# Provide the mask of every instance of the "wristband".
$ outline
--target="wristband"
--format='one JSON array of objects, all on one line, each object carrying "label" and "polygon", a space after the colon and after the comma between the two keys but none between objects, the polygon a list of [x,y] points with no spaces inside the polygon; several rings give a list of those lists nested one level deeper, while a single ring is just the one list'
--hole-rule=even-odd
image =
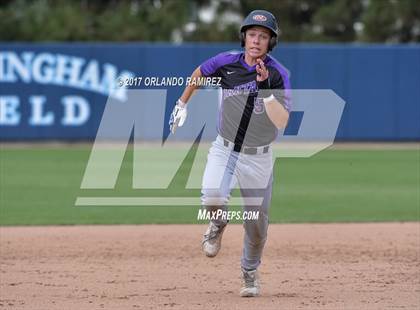
[{"label": "wristband", "polygon": [[289,111],[284,102],[282,101],[284,100],[277,100],[275,96],[272,93],[269,97],[263,98],[263,101],[265,105],[268,104],[270,104],[274,102],[279,102],[284,108],[288,113]]},{"label": "wristband", "polygon": [[275,99],[274,95],[272,93],[269,97],[265,98],[263,98],[263,100],[264,104],[268,104],[273,102]]}]

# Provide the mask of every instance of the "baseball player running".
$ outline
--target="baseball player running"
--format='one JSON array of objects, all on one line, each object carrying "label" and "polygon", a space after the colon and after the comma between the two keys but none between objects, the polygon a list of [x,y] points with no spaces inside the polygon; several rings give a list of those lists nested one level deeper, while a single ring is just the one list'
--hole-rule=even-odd
[{"label": "baseball player running", "polygon": [[[245,50],[241,52],[224,52],[209,59],[200,65],[192,74],[191,79],[203,77],[221,77],[222,96],[220,98],[217,129],[218,135],[210,148],[202,183],[202,205],[209,213],[220,209],[226,210],[232,189],[238,184],[244,201],[244,211],[259,211],[258,219],[244,220],[244,239],[241,266],[243,285],[239,295],[246,298],[260,295],[259,277],[257,270],[260,264],[263,250],[267,238],[268,220],[268,210],[271,199],[273,162],[271,144],[276,138],[279,129],[287,125],[290,109],[290,84],[287,72],[269,53],[276,45],[279,32],[276,19],[270,12],[262,10],[254,10],[243,21],[240,30],[241,45]],[[215,257],[221,248],[221,239],[228,221],[225,217],[216,217],[211,220],[203,237],[202,248],[207,257]],[[176,128],[183,125],[187,116],[186,104],[197,87],[191,85],[186,87],[174,108],[169,124],[171,132],[175,132]]]}]

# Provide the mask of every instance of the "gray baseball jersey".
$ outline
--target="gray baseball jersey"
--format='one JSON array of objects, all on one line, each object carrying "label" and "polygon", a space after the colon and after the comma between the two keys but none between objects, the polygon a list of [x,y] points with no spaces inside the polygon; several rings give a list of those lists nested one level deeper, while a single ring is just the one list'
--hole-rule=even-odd
[{"label": "gray baseball jersey", "polygon": [[[221,83],[222,93],[219,111],[217,131],[220,135],[230,141],[235,142],[235,139],[242,138],[244,145],[251,146],[258,146],[267,145],[274,141],[278,132],[276,128],[266,114],[263,102],[263,96],[258,96],[258,85],[256,79],[257,74],[255,66],[249,66],[245,61],[243,52],[230,51],[216,55],[203,63],[200,67],[201,73],[207,77],[221,77]],[[278,100],[283,103],[286,109],[290,112],[290,97],[287,92],[290,90],[290,83],[287,71],[281,64],[270,55],[266,55],[264,62],[266,67],[269,72],[268,83],[270,89],[279,91],[274,93]],[[246,129],[241,121],[243,116],[248,119],[248,126]],[[245,105],[251,101],[253,109],[247,109]]]}]

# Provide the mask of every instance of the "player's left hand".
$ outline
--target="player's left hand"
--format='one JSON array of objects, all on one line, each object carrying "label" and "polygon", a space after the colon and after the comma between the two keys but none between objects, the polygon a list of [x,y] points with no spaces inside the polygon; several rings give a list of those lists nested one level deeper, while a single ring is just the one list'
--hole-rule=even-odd
[{"label": "player's left hand", "polygon": [[269,73],[267,68],[266,68],[264,63],[259,57],[257,60],[256,70],[257,74],[257,78],[256,78],[258,82],[260,82],[264,81],[269,77]]}]

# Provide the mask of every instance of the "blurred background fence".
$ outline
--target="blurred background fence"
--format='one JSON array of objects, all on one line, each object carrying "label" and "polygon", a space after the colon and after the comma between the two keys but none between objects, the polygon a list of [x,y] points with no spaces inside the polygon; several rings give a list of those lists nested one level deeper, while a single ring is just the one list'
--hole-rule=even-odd
[{"label": "blurred background fence", "polygon": [[[210,46],[190,43],[175,46],[168,44],[143,44],[139,43],[125,44],[82,43],[72,44],[18,44],[2,43],[0,49],[0,139],[5,140],[50,139],[85,140],[94,138],[110,91],[117,86],[115,82],[119,76],[150,77],[186,77],[204,60],[222,51],[238,48],[237,44],[214,44]],[[347,141],[362,140],[420,140],[420,45],[385,45],[311,44],[282,44],[272,54],[290,70],[293,89],[331,89],[345,100],[346,104],[337,135],[337,140]],[[161,140],[163,124],[159,124],[147,115],[142,116],[143,128],[148,128],[147,138]],[[155,87],[167,89],[166,108],[166,121],[176,99],[182,92],[182,87]],[[200,102],[200,112],[205,113],[212,111],[211,102]],[[292,122],[289,126],[300,126]],[[215,123],[207,126],[215,127]]]},{"label": "blurred background fence", "polygon": [[[137,77],[187,77],[200,63],[219,52],[239,48],[238,29],[243,17],[250,11],[257,8],[270,10],[278,17],[282,32],[279,45],[272,53],[290,72],[293,89],[332,89],[347,102],[337,134],[337,141],[420,141],[420,34],[420,7],[417,0],[338,0],[264,1],[186,0],[76,1],[18,0],[0,2],[0,139],[4,141],[61,139],[70,140],[92,140],[95,136],[107,98],[118,77],[125,75]],[[162,139],[162,125],[167,135],[167,119],[174,102],[182,92],[181,87],[167,87],[165,124],[158,124],[144,115],[149,139]],[[299,128],[299,118],[292,117],[290,127]],[[208,103],[199,107],[204,114],[209,108]]]}]

